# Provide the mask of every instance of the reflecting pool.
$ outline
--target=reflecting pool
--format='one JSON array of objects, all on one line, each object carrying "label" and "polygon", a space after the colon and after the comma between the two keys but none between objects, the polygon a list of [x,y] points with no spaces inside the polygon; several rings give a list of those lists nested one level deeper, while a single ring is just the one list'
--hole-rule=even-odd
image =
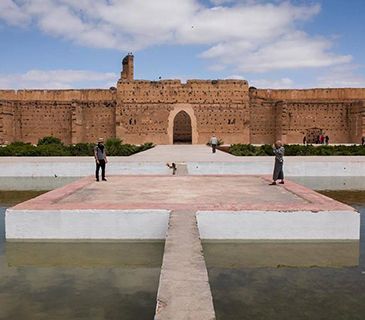
[{"label": "reflecting pool", "polygon": [[356,192],[348,191],[335,192],[322,192],[340,201],[348,203],[360,211],[361,215],[361,241],[325,242],[315,242],[311,241],[303,242],[249,242],[245,241],[225,242],[204,241],[203,245],[217,318],[219,320],[242,320],[246,319],[255,320],[267,319],[276,320],[314,320],[318,319],[325,320],[361,320],[365,318],[365,191]]},{"label": "reflecting pool", "polygon": [[39,192],[0,192],[0,319],[14,320],[39,319],[55,320],[63,319],[142,319],[154,319],[157,292],[164,245],[163,241],[144,242],[140,241],[104,242],[5,242],[4,215],[5,208],[40,194]]}]

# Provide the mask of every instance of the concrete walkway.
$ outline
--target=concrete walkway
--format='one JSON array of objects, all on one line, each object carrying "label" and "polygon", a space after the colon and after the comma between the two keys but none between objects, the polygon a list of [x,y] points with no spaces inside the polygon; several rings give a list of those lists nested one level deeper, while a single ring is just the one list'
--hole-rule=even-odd
[{"label": "concrete walkway", "polygon": [[143,152],[135,154],[129,157],[129,161],[150,162],[158,161],[171,162],[181,162],[210,161],[233,161],[241,159],[230,154],[218,150],[213,154],[210,147],[203,145],[158,145],[153,148]]},{"label": "concrete walkway", "polygon": [[159,283],[155,320],[211,320],[215,319],[215,315],[209,281],[198,230],[195,211],[174,211],[170,214],[169,227],[165,244],[165,248]]}]

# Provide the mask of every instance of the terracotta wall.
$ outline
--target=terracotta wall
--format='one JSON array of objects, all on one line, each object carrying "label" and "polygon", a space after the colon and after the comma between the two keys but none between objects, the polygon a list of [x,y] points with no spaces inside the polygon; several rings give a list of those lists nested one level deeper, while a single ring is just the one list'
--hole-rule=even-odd
[{"label": "terracotta wall", "polygon": [[249,142],[249,119],[248,86],[247,81],[233,80],[219,80],[215,81],[197,80],[191,80],[184,84],[177,80],[164,80],[159,82],[143,81],[118,81],[118,102],[116,118],[116,135],[121,138],[132,143],[137,143],[151,141],[164,144],[171,143],[173,132],[168,130],[173,126],[174,119],[170,119],[170,115],[182,105],[187,106],[191,111],[189,115],[193,123],[192,130],[196,139],[193,143],[206,144],[214,131],[226,143]]},{"label": "terracotta wall", "polygon": [[190,119],[192,131],[192,142],[202,144],[208,142],[213,132],[226,144],[235,143],[273,143],[277,138],[289,143],[301,143],[304,135],[313,129],[321,129],[325,135],[329,135],[331,143],[359,142],[365,134],[365,89],[323,89],[291,90],[249,89],[247,81],[239,80],[191,80],[184,84],[178,80],[146,81],[136,81],[127,79],[118,81],[117,89],[103,90],[0,90],[0,143],[7,143],[18,140],[34,143],[44,136],[51,135],[59,138],[66,143],[93,142],[99,137],[109,138],[117,137],[128,143],[136,143],[153,142],[157,144],[168,144],[173,142],[174,117],[181,111],[185,111]]},{"label": "terracotta wall", "polygon": [[54,136],[61,139],[64,143],[93,142],[97,137],[101,136],[110,137],[115,136],[115,110],[115,104],[116,90],[101,90],[97,89],[94,90],[0,90],[0,143],[9,143],[15,141],[21,141],[33,143],[37,143],[38,139],[47,136]]}]

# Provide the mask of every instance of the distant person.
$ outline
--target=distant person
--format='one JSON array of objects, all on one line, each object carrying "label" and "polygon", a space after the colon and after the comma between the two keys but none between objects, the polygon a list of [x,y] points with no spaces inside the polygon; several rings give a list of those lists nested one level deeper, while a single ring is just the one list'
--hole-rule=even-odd
[{"label": "distant person", "polygon": [[364,135],[361,139],[361,144],[364,145],[365,145],[365,139]]},{"label": "distant person", "polygon": [[177,167],[175,163],[173,162],[172,161],[171,166],[168,162],[166,165],[171,169],[172,169],[172,174],[175,175],[177,170]]},{"label": "distant person", "polygon": [[306,145],[307,141],[306,136],[304,136],[303,139],[303,145]]},{"label": "distant person", "polygon": [[329,137],[327,134],[325,137],[325,144],[328,145],[329,143]]},{"label": "distant person", "polygon": [[316,144],[319,144],[320,142],[320,136],[318,135],[316,139]]},{"label": "distant person", "polygon": [[273,182],[269,185],[277,185],[276,181],[279,179],[282,180],[278,183],[283,184],[284,184],[283,164],[283,158],[285,151],[285,150],[281,141],[279,140],[272,146],[273,148],[273,152],[275,156],[275,162],[273,174]]},{"label": "distant person", "polygon": [[324,144],[324,136],[322,133],[320,136],[320,144]]},{"label": "distant person", "polygon": [[213,134],[210,140],[210,142],[212,149],[212,153],[215,153],[216,152],[216,148],[218,144],[218,140],[216,136],[214,135],[216,134]]},{"label": "distant person", "polygon": [[96,177],[96,181],[99,181],[99,173],[101,167],[102,175],[102,181],[108,181],[105,177],[105,169],[107,161],[106,150],[105,145],[104,147],[104,142],[103,138],[99,138],[97,144],[94,148],[94,155],[96,163],[96,171],[95,173]]}]

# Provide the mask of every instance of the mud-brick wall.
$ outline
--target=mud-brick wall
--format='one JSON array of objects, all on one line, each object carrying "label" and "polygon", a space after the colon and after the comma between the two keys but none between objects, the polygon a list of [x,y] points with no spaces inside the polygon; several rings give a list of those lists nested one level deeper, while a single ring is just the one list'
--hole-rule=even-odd
[{"label": "mud-brick wall", "polygon": [[356,100],[365,100],[365,88],[331,88],[325,89],[319,88],[317,89],[278,89],[274,90],[270,89],[263,89],[251,90],[250,95],[254,97],[275,100],[281,100],[288,101],[292,100],[297,101],[333,101]]},{"label": "mud-brick wall", "polygon": [[80,101],[73,103],[74,120],[73,129],[73,143],[84,142],[95,142],[99,138],[109,139],[110,138],[115,138],[115,107],[116,105],[115,101]]},{"label": "mud-brick wall", "polygon": [[[258,135],[254,139],[254,134],[259,130],[265,132],[265,127],[269,127],[269,121],[270,117],[269,106],[266,108],[266,112],[262,113],[256,112],[255,109],[265,111],[264,105],[272,103],[276,112],[271,113],[276,115],[271,123],[275,126],[276,138],[281,139],[287,143],[301,143],[304,136],[313,131],[320,132],[330,137],[330,143],[340,143],[359,142],[364,131],[362,127],[364,126],[362,106],[365,99],[365,89],[318,89],[296,90],[272,90],[260,89],[250,91],[251,111],[251,140],[254,142],[264,141],[266,139]],[[275,106],[275,102],[281,104],[281,110]]]},{"label": "mud-brick wall", "polygon": [[197,120],[197,128],[199,135],[199,139],[198,143],[205,144],[209,141],[213,133],[226,144],[241,143],[249,143],[249,136],[250,128],[249,115],[250,109],[248,103],[228,103],[224,104],[197,104],[193,105],[194,112]]},{"label": "mud-brick wall", "polygon": [[186,110],[191,118],[193,135],[197,137],[196,143],[206,143],[214,131],[225,143],[248,142],[249,138],[249,118],[248,85],[246,81],[226,80],[209,81],[201,80],[191,80],[184,84],[177,80],[167,80],[158,82],[144,81],[119,81],[118,86],[118,102],[116,114],[116,135],[127,142],[136,143],[142,143],[148,141],[164,144],[171,142],[173,132],[168,129],[173,127],[173,119],[170,114],[182,106],[186,106]]},{"label": "mud-brick wall", "polygon": [[287,143],[297,143],[302,141],[304,135],[312,128],[320,128],[323,134],[330,136],[330,142],[342,143],[349,142],[351,129],[350,125],[349,110],[352,106],[352,103],[340,101],[336,103],[330,102],[325,103],[321,102],[287,102],[286,107],[285,119],[283,123],[285,124],[286,130],[285,134]]},{"label": "mud-brick wall", "polygon": [[15,125],[18,133],[15,140],[17,140],[34,143],[37,143],[38,139],[47,136],[53,136],[59,138],[66,143],[71,143],[71,120],[72,116],[70,103],[62,101],[22,101],[17,102],[16,108],[17,110],[17,116],[15,119]]},{"label": "mud-brick wall", "polygon": [[[66,144],[81,142],[93,142],[99,136],[115,136],[115,122],[113,112],[110,112],[110,105],[115,105],[116,92],[112,90],[20,90],[18,91],[10,90],[0,92],[0,143],[9,143],[15,141],[21,141],[35,143],[41,138],[45,136],[53,136],[59,138]],[[83,103],[86,111],[83,111]]]},{"label": "mud-brick wall", "polygon": [[116,136],[121,139],[126,143],[139,144],[148,142],[152,142],[158,144],[167,144],[169,143],[167,131],[169,114],[172,109],[172,105],[167,103],[119,103],[116,108]]},{"label": "mud-brick wall", "polygon": [[15,120],[18,116],[17,113],[17,109],[15,106],[16,103],[14,101],[0,100],[0,144],[7,144],[13,141],[14,137],[18,135],[17,128],[15,124]]},{"label": "mud-brick wall", "polygon": [[352,142],[357,143],[361,143],[362,137],[364,137],[365,135],[365,101],[358,101],[351,103],[351,104],[348,109],[349,119],[349,141]]},{"label": "mud-brick wall", "polygon": [[255,144],[262,144],[260,143],[272,144],[276,139],[277,132],[278,122],[282,119],[276,117],[277,102],[272,100],[256,98],[250,98],[250,143]]}]

